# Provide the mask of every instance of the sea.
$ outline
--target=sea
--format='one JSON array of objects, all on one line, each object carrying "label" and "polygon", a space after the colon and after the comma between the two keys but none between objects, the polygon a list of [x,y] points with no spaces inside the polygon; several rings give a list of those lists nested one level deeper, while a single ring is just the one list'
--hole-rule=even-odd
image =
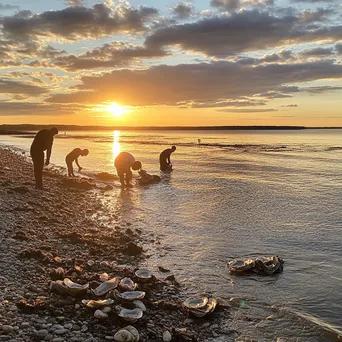
[{"label": "sea", "polygon": [[[209,293],[218,297],[240,299],[240,307],[227,325],[232,330],[244,331],[241,341],[275,341],[280,338],[289,341],[342,341],[342,129],[307,129],[302,130],[152,131],[74,131],[62,132],[55,138],[51,160],[52,164],[65,172],[65,155],[76,147],[89,149],[89,156],[79,158],[83,176],[90,176],[103,171],[115,173],[113,162],[119,151],[128,151],[141,161],[145,170],[161,177],[161,183],[121,191],[118,186],[103,198],[103,203],[134,226],[157,237],[158,242],[144,247],[149,255],[144,265],[157,272],[159,266],[169,269],[181,283],[187,287],[189,294]],[[238,276],[228,272],[227,262],[237,257],[254,257],[276,255],[284,259],[283,273],[271,276],[253,274]],[[9,146],[28,155],[32,136],[16,136],[2,135],[0,145]],[[169,173],[160,173],[158,160],[160,152],[173,145],[178,148],[171,156],[174,169]],[[228,337],[218,337],[216,341],[231,341]]]}]

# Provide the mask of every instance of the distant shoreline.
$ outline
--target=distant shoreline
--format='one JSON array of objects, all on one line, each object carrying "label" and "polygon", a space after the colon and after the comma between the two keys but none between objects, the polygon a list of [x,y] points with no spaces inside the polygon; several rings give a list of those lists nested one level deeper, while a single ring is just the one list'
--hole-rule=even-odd
[{"label": "distant shoreline", "polygon": [[208,131],[212,130],[216,131],[231,130],[297,130],[320,129],[342,129],[342,127],[316,127],[294,126],[140,126],[136,127],[120,126],[89,126],[67,125],[33,125],[29,124],[7,125],[0,125],[0,135],[31,134],[39,130],[54,127],[58,127],[60,131],[104,131],[112,130],[139,131],[149,130],[176,131],[196,131],[200,130]]}]

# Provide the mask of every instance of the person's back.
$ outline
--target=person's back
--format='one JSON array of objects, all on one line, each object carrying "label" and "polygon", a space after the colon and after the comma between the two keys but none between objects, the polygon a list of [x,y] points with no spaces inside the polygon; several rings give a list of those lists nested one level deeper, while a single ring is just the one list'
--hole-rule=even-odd
[{"label": "person's back", "polygon": [[46,150],[50,147],[51,147],[53,140],[53,133],[50,131],[52,130],[44,129],[38,132],[35,137],[32,143],[31,148],[31,152],[42,152]]},{"label": "person's back", "polygon": [[124,168],[124,169],[128,168],[128,169],[135,163],[135,159],[132,154],[131,154],[127,152],[122,152],[118,154],[118,155],[115,159],[114,164],[116,168]]},{"label": "person's back", "polygon": [[76,148],[70,152],[66,157],[66,160],[71,161],[71,162],[76,160],[82,153],[82,149],[78,148]]}]

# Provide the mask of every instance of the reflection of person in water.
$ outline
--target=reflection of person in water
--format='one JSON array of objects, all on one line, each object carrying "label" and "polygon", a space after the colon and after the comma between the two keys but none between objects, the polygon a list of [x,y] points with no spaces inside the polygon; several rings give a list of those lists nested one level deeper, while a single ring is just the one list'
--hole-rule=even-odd
[{"label": "reflection of person in water", "polygon": [[74,150],[69,153],[66,157],[66,161],[68,172],[68,176],[71,177],[75,177],[73,170],[73,165],[72,165],[74,161],[78,167],[78,172],[80,172],[82,168],[79,164],[78,161],[79,156],[86,156],[89,154],[89,150],[87,149],[83,149],[83,150],[79,148],[75,148]]},{"label": "reflection of person in water", "polygon": [[166,149],[162,152],[161,153],[159,158],[160,164],[160,170],[164,171],[167,170],[172,170],[172,164],[170,160],[170,157],[172,153],[176,150],[176,146],[172,146],[171,148],[167,149]]},{"label": "reflection of person in water", "polygon": [[142,165],[140,161],[136,161],[132,154],[131,154],[127,152],[121,152],[115,159],[114,164],[116,168],[118,176],[119,176],[122,188],[123,187],[131,187],[130,180],[131,182],[132,177],[132,173],[131,168],[136,171],[142,168]]},{"label": "reflection of person in water", "polygon": [[50,161],[52,147],[53,143],[54,135],[58,134],[58,129],[54,127],[55,128],[40,130],[36,135],[31,145],[30,152],[34,166],[34,171],[36,186],[36,188],[42,189],[43,187],[42,181],[42,177],[44,162],[44,151],[47,150],[45,165],[49,165]]}]

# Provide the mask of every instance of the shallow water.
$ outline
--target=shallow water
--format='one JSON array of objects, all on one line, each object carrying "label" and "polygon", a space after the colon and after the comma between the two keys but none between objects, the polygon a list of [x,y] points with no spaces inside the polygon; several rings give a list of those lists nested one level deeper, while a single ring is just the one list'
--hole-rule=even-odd
[{"label": "shallow water", "polygon": [[[120,151],[131,151],[148,172],[158,174],[158,158],[160,151],[172,145],[177,145],[177,150],[172,156],[174,171],[169,174],[163,174],[161,183],[148,187],[131,189],[116,196],[105,196],[106,204],[119,212],[122,218],[129,220],[135,219],[135,225],[162,237],[161,250],[148,258],[148,266],[155,268],[158,264],[170,269],[184,283],[201,291],[211,291],[220,296],[242,296],[261,317],[258,308],[263,307],[265,316],[272,305],[278,316],[282,318],[282,323],[273,324],[274,329],[295,341],[335,341],[338,337],[324,333],[324,328],[342,330],[342,268],[341,235],[342,221],[342,130],[306,130],[302,131],[212,131],[69,132],[65,135],[61,134],[55,140],[51,161],[58,165],[64,165],[64,156],[75,147],[87,148],[91,151],[88,157],[80,157],[79,161],[88,175],[100,170],[114,172],[113,159]],[[231,257],[261,255],[279,255],[285,260],[284,273],[274,277],[264,277],[253,275],[241,277],[228,274],[226,264]],[[32,138],[0,136],[0,144],[11,145],[28,151]],[[264,328],[259,337],[269,341],[275,337]],[[196,142],[200,137],[201,145]]]}]

